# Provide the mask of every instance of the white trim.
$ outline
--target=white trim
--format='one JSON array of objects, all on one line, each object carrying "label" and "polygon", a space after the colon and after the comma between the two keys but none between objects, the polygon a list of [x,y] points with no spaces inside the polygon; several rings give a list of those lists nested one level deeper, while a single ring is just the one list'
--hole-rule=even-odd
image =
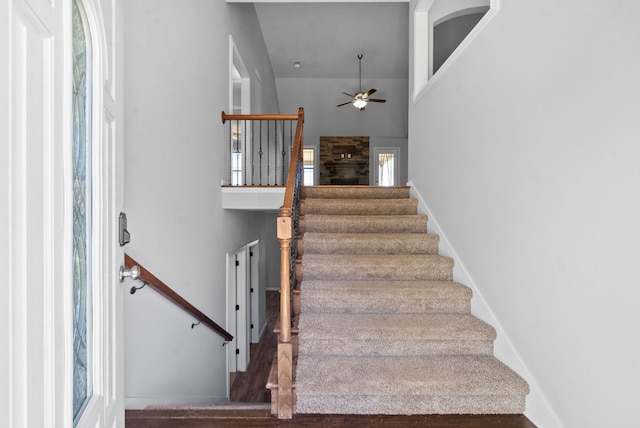
[{"label": "white trim", "polygon": [[414,183],[410,181],[406,184],[410,187],[411,197],[418,199],[418,213],[428,215],[428,233],[439,235],[439,253],[444,256],[451,257],[454,261],[453,280],[471,288],[473,293],[472,304],[472,313],[495,328],[497,336],[494,346],[494,353],[497,358],[502,361],[526,380],[529,384],[530,392],[526,399],[528,409],[524,413],[528,415],[532,407],[536,407],[536,413],[539,417],[537,423],[541,424],[539,420],[543,419],[545,428],[563,427],[560,420],[552,408],[547,398],[537,384],[536,380],[527,367],[484,297],[481,292],[440,226]]},{"label": "white trim", "polygon": [[251,310],[250,315],[250,323],[254,327],[249,326],[250,338],[250,343],[258,343],[260,338],[259,330],[260,298],[261,291],[260,286],[259,266],[260,262],[260,251],[259,240],[256,240],[247,244],[247,257],[248,261],[247,266],[247,276],[249,279],[249,297]]},{"label": "white trim", "polygon": [[[235,254],[240,250],[239,249],[226,253],[226,324],[225,328],[234,338],[226,344],[227,350],[227,372],[233,372],[237,371],[237,367],[235,353],[231,351],[231,349],[235,350],[237,337],[236,331],[235,314],[236,287],[235,266]],[[229,376],[227,376],[227,394],[230,391]]]},{"label": "white trim", "polygon": [[285,187],[245,187],[239,186],[237,187],[224,187],[221,189],[222,197],[222,205],[223,209],[236,209],[248,211],[278,212],[282,204],[285,191]]},{"label": "white trim", "polygon": [[229,38],[229,114],[233,114],[234,105],[233,104],[233,71],[234,67],[240,75],[241,81],[241,114],[249,114],[251,110],[250,107],[250,74],[248,68],[247,68],[238,48],[234,41],[233,37],[230,33]]}]

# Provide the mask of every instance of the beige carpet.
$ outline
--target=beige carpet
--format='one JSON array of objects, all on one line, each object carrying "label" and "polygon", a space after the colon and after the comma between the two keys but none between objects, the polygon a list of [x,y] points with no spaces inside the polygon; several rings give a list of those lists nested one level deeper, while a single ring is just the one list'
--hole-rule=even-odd
[{"label": "beige carpet", "polygon": [[417,214],[417,202],[409,198],[409,187],[382,188],[362,186],[317,186],[304,189],[302,229],[304,233],[302,262],[301,311],[299,322],[299,349],[295,384],[298,413],[341,414],[510,414],[523,412],[528,388],[527,383],[493,356],[494,328],[470,314],[471,290],[452,281],[453,260],[438,255],[438,237],[427,234],[427,218]]}]

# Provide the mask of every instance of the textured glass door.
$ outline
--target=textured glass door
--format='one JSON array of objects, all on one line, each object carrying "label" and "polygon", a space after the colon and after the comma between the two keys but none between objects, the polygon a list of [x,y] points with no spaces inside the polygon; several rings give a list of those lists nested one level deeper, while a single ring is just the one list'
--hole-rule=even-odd
[{"label": "textured glass door", "polygon": [[375,167],[374,171],[375,177],[375,185],[382,186],[393,186],[397,185],[398,177],[397,163],[398,157],[398,148],[374,148],[374,157]]},{"label": "textured glass door", "polygon": [[75,424],[92,394],[91,355],[91,315],[92,221],[91,120],[90,43],[84,11],[77,1],[73,1],[73,140],[72,164],[73,168],[73,244],[72,248],[73,296],[73,416]]},{"label": "textured glass door", "polygon": [[118,245],[117,219],[122,209],[123,175],[118,153],[122,153],[122,129],[119,125],[122,114],[122,88],[115,83],[122,81],[115,78],[120,72],[114,65],[122,59],[118,28],[122,21],[122,0],[64,0],[70,3],[72,37],[71,104],[70,167],[70,218],[73,227],[69,232],[70,246],[70,269],[73,317],[69,321],[73,339],[68,356],[73,369],[67,378],[69,382],[69,413],[76,427],[124,426],[123,353],[123,290],[118,280],[118,272],[124,257],[123,251]]}]

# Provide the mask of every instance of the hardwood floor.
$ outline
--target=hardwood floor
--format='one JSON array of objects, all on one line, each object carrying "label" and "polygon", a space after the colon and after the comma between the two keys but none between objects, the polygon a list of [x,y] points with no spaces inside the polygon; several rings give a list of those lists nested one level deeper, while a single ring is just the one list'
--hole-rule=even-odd
[{"label": "hardwood floor", "polygon": [[230,396],[230,401],[235,402],[247,402],[254,403],[258,402],[269,403],[271,399],[270,393],[266,388],[269,372],[273,359],[277,349],[277,337],[273,332],[279,311],[279,303],[280,295],[279,291],[266,290],[266,317],[267,327],[261,338],[259,343],[250,345],[250,364],[247,372],[239,372],[236,374],[231,387]]},{"label": "hardwood floor", "polygon": [[537,428],[525,415],[374,415],[295,415],[292,420],[279,420],[270,414],[270,393],[265,387],[273,357],[276,351],[277,339],[273,331],[278,314],[280,296],[278,291],[267,291],[266,303],[267,321],[267,328],[260,342],[251,346],[251,361],[249,369],[245,372],[237,373],[231,388],[231,401],[237,403],[237,406],[180,408],[176,409],[126,410],[125,422],[126,428],[193,428],[218,427],[222,428],[241,427],[277,427],[330,428],[353,427],[357,428],[372,427],[411,427],[444,428],[462,427],[471,428]]},{"label": "hardwood floor", "polygon": [[385,427],[400,428],[411,427],[444,428],[462,427],[469,428],[536,428],[534,424],[522,415],[416,415],[412,416],[400,415],[396,416],[378,415],[374,416],[340,415],[294,415],[293,420],[279,420],[270,415],[269,408],[261,410],[189,410],[127,411],[126,428],[194,428],[217,427],[223,428],[240,427],[252,428],[263,427],[339,428],[346,427],[364,428],[369,427]]}]

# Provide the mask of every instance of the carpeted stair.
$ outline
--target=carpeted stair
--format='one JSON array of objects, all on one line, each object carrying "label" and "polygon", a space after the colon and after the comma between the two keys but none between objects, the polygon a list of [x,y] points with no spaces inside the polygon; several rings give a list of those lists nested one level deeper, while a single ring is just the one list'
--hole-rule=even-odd
[{"label": "carpeted stair", "polygon": [[470,314],[471,289],[452,281],[453,260],[438,255],[438,237],[427,234],[427,217],[417,214],[417,201],[409,198],[409,187],[317,186],[304,188],[301,226],[304,236],[300,246],[302,254],[301,312],[299,319],[299,342],[295,386],[298,413],[327,414],[510,414],[523,413],[528,386],[517,374],[493,357],[494,328]]}]

